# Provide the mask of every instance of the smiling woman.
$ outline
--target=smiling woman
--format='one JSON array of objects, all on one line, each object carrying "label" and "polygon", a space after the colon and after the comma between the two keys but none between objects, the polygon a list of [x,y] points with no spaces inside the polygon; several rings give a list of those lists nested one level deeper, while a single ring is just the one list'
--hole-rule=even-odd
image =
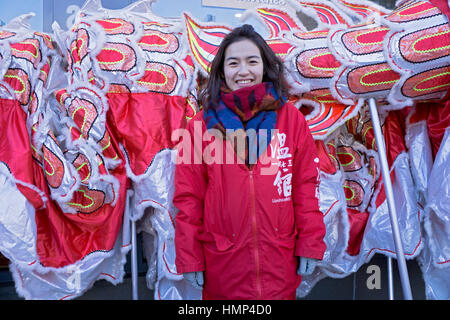
[{"label": "smiling woman", "polygon": [[[235,73],[236,65],[242,66],[245,60],[245,66],[251,67],[248,71],[262,68],[262,77],[252,82],[252,85],[263,82],[271,82],[277,95],[281,97],[287,96],[287,84],[283,74],[284,67],[282,63],[276,56],[273,51],[263,38],[248,24],[244,24],[242,27],[236,28],[224,38],[211,64],[210,72],[208,82],[206,88],[200,94],[199,98],[204,109],[207,110],[212,105],[217,104],[220,94],[221,87],[224,81],[230,90],[234,90],[238,88],[231,84],[232,73]],[[229,76],[230,84],[227,80],[226,70],[230,71]],[[233,65],[226,64],[231,56]],[[251,54],[246,50],[251,50]],[[256,74],[251,75],[256,77]]]},{"label": "smiling woman", "polygon": [[[283,74],[283,64],[264,40],[250,25],[244,25],[231,31],[223,40],[211,64],[210,73],[206,88],[200,94],[203,109],[188,123],[187,134],[183,136],[183,150],[179,152],[175,175],[175,190],[173,203],[179,210],[176,216],[175,241],[177,271],[196,288],[203,288],[203,299],[295,299],[301,276],[312,274],[317,260],[322,259],[325,251],[323,217],[318,205],[318,175],[319,161],[311,134],[302,113],[286,99],[287,86]],[[232,161],[196,161],[196,154],[213,154],[208,149],[227,150],[217,157]],[[209,137],[200,142],[196,137]],[[239,139],[245,143],[243,149]]]}]

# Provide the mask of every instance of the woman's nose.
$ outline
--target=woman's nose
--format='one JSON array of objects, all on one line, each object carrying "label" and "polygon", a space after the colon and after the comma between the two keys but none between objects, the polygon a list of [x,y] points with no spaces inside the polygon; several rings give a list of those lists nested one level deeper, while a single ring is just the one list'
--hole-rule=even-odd
[{"label": "woman's nose", "polygon": [[248,64],[241,64],[239,68],[239,74],[247,74],[249,73],[249,69],[247,65]]},{"label": "woman's nose", "polygon": [[244,67],[243,67],[239,69],[239,74],[240,76],[244,76],[249,74],[249,72],[248,68]]}]

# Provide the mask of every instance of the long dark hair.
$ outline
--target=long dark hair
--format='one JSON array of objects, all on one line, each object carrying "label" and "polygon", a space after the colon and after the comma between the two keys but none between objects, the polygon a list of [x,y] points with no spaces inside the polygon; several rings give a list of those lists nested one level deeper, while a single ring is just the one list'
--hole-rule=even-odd
[{"label": "long dark hair", "polygon": [[284,76],[284,65],[263,38],[256,32],[250,24],[245,24],[232,30],[223,40],[211,64],[208,81],[206,87],[200,92],[199,97],[200,102],[203,108],[207,110],[211,106],[216,104],[220,96],[220,89],[224,80],[224,65],[225,51],[229,45],[235,42],[243,40],[250,40],[259,48],[261,55],[264,69],[263,82],[272,82],[277,93],[280,98],[287,96],[287,83]]}]

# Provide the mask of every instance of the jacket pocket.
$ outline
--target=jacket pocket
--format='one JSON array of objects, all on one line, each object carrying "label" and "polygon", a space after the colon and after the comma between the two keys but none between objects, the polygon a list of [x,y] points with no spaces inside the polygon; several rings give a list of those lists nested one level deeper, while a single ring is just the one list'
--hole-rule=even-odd
[{"label": "jacket pocket", "polygon": [[284,233],[277,232],[277,243],[281,246],[285,248],[292,249],[295,247],[296,242],[298,233],[296,228],[294,228],[294,232],[290,234],[282,234]]},{"label": "jacket pocket", "polygon": [[228,239],[229,238],[225,236],[217,233],[211,232],[204,232],[200,238],[200,239],[203,243],[208,249],[217,251],[222,252],[226,251],[230,249],[234,246],[234,243]]},{"label": "jacket pocket", "polygon": [[278,238],[282,240],[287,240],[292,239],[297,237],[297,230],[295,225],[294,210],[290,201],[282,209],[278,211],[275,230]]}]

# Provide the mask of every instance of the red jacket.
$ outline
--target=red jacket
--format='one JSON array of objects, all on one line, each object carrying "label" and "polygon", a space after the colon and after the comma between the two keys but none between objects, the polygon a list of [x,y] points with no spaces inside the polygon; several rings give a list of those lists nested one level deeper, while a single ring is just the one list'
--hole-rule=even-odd
[{"label": "red jacket", "polygon": [[[236,154],[230,142],[212,136],[207,132],[202,111],[190,121],[187,128],[189,135],[185,134],[179,146],[178,161],[184,161],[189,163],[176,163],[174,204],[179,210],[176,217],[175,239],[177,272],[204,271],[205,279],[203,294],[204,299],[282,299],[295,298],[295,291],[302,279],[296,273],[299,256],[322,259],[327,245],[323,242],[325,227],[318,203],[319,165],[314,142],[303,115],[291,104],[285,104],[277,113],[276,129],[279,131],[251,171],[242,163],[236,163]],[[219,164],[220,160],[230,159],[234,156],[234,163]],[[205,156],[201,162],[199,154]],[[221,154],[222,148],[228,151]]]}]

